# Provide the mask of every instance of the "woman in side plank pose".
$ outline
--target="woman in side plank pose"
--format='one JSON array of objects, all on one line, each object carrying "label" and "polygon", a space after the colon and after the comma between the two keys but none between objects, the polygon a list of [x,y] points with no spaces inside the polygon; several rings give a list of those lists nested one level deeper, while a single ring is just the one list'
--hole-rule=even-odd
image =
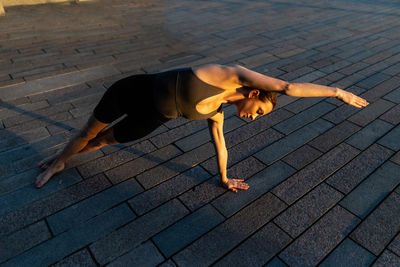
[{"label": "woman in side plank pose", "polygon": [[[155,74],[134,75],[115,82],[106,92],[94,110],[87,123],[76,137],[70,140],[62,152],[46,159],[39,163],[39,167],[45,170],[36,178],[35,187],[40,188],[55,174],[63,170],[66,162],[73,155],[95,150],[104,146],[122,143],[142,138],[170,119],[182,116],[192,120],[207,119],[211,136],[216,150],[219,171],[224,187],[235,192],[239,189],[249,189],[248,184],[239,179],[229,179],[226,174],[227,154],[223,132],[224,115],[221,104],[228,103],[236,105],[238,116],[252,119],[269,113],[275,107],[277,99],[276,92],[297,97],[335,97],[348,104],[360,108],[368,105],[366,100],[342,89],[309,83],[290,83],[255,72],[240,66],[207,65],[202,67],[178,69]],[[128,115],[111,127],[105,128],[111,123],[124,115]]]}]

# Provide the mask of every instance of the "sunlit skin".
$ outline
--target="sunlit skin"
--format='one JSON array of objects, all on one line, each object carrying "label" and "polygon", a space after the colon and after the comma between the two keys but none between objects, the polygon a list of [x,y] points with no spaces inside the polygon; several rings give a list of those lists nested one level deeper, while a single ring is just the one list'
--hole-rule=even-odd
[{"label": "sunlit skin", "polygon": [[[248,118],[253,120],[272,111],[273,107],[271,101],[263,102],[258,97],[261,90],[280,93],[296,97],[335,97],[347,104],[360,108],[369,105],[366,100],[341,89],[327,86],[308,83],[290,83],[255,72],[240,66],[226,66],[216,64],[192,68],[196,76],[204,82],[224,90],[220,94],[204,99],[195,107],[199,113],[208,114],[215,110],[222,104],[226,103],[236,105],[238,117]],[[98,121],[92,114],[84,127],[76,137],[72,138],[62,151],[41,161],[38,166],[44,170],[36,179],[35,186],[39,188],[49,181],[53,175],[63,170],[66,162],[73,155],[92,151],[108,145],[118,144],[114,137],[113,126]],[[209,130],[215,148],[222,185],[229,190],[236,192],[240,189],[247,190],[250,186],[241,179],[232,179],[227,177],[227,151],[223,131],[224,114],[221,112],[208,119]]]}]

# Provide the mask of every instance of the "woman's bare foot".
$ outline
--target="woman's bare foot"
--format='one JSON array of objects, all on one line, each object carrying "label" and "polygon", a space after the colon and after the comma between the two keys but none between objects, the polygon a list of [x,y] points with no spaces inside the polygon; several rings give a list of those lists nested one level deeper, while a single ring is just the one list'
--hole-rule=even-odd
[{"label": "woman's bare foot", "polygon": [[45,170],[50,167],[54,160],[58,157],[58,153],[55,154],[44,159],[42,161],[38,163],[38,167],[43,170]]},{"label": "woman's bare foot", "polygon": [[42,187],[53,175],[61,171],[65,168],[65,163],[59,162],[55,164],[54,165],[54,160],[53,163],[42,173],[37,177],[35,183],[35,187],[38,188]]}]

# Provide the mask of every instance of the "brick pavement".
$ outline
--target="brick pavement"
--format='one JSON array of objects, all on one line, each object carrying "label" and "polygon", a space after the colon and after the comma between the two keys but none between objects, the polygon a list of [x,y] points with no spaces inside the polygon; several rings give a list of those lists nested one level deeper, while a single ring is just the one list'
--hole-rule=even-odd
[{"label": "brick pavement", "polygon": [[[400,27],[398,2],[394,0],[328,1],[294,0],[199,0],[110,0],[99,2],[10,7],[0,21],[0,264],[6,266],[104,266],[209,266],[340,266],[400,266],[400,125]],[[131,143],[109,147],[71,159],[66,171],[56,176],[41,190],[33,188],[33,180],[39,172],[35,165],[42,158],[56,152],[82,125],[105,90],[113,81],[132,74],[145,73],[209,63],[239,64],[268,75],[294,82],[313,82],[340,87],[361,95],[371,103],[367,108],[360,110],[328,98],[299,99],[280,95],[276,111],[252,122],[236,117],[234,106],[225,106],[225,131],[229,157],[229,177],[245,179],[252,186],[249,190],[235,194],[219,187],[215,158],[205,122],[190,122],[181,118],[168,122],[149,136]]]}]

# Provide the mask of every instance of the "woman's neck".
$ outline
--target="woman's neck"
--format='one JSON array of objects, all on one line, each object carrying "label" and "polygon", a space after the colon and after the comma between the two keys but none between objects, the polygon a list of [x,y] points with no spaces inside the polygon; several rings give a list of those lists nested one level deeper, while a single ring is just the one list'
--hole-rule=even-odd
[{"label": "woman's neck", "polygon": [[223,98],[224,101],[226,101],[226,103],[232,103],[245,99],[248,92],[246,88],[240,87],[242,88],[238,88],[232,91],[228,91],[224,97]]}]

